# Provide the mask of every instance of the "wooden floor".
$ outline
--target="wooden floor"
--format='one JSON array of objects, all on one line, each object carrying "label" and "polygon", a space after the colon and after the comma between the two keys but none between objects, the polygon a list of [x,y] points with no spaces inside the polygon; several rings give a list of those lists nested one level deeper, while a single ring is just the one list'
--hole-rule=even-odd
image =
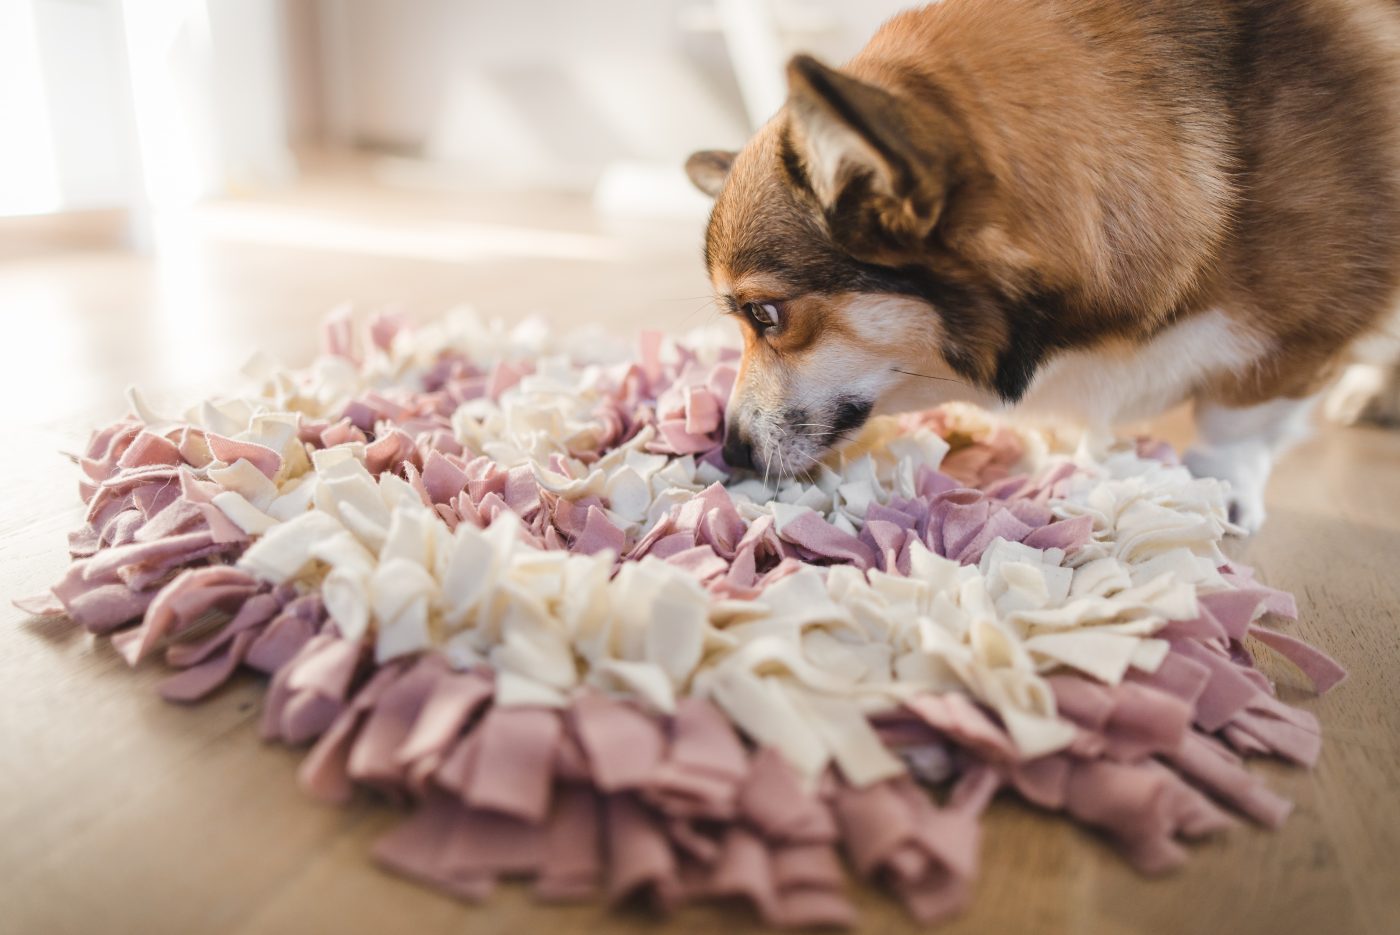
[{"label": "wooden floor", "polygon": [[[75,472],[55,452],[80,445],[88,427],[121,413],[120,390],[133,381],[170,401],[231,385],[236,367],[257,347],[302,362],[314,347],[318,317],[335,302],[399,303],[413,315],[430,316],[464,300],[508,318],[536,310],[561,325],[597,321],[629,331],[641,326],[680,329],[712,317],[698,258],[699,222],[608,229],[577,203],[558,198],[492,199],[395,194],[329,182],[269,202],[220,206],[176,230],[161,263],[117,251],[39,252],[0,260],[0,386],[6,406],[0,465],[0,596],[38,592],[65,568],[64,533],[76,522]],[[366,859],[369,843],[393,816],[367,799],[341,811],[304,798],[293,781],[300,752],[260,744],[255,729],[262,685],[248,676],[198,708],[182,709],[156,699],[157,667],[129,671],[108,646],[60,622],[28,620],[6,602],[0,610],[0,931],[11,933],[359,933],[711,931],[755,928],[747,914],[711,909],[688,911],[663,925],[642,913],[611,917],[598,908],[538,909],[517,888],[506,888],[486,907],[468,907],[375,871]],[[1348,665],[1352,679],[1325,699],[1310,699],[1296,674],[1276,665],[1284,697],[1317,711],[1327,731],[1322,761],[1312,774],[1261,763],[1260,767],[1299,807],[1279,834],[1244,826],[1199,848],[1186,870],[1157,882],[1136,877],[1094,836],[1011,801],[997,801],[990,812],[975,907],[944,932],[1128,933],[1379,933],[1400,931],[1400,466],[1400,433],[1328,428],[1287,458],[1270,489],[1271,519],[1262,534],[1239,550],[1269,582],[1297,593],[1303,617],[1294,630]],[[861,892],[863,931],[917,931],[889,900]]]}]

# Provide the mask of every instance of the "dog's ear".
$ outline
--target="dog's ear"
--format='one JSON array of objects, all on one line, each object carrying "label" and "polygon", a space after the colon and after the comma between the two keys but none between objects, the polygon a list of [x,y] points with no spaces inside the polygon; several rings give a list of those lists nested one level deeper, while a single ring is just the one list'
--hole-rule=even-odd
[{"label": "dog's ear", "polygon": [[857,258],[874,263],[898,264],[920,249],[938,225],[952,183],[962,135],[936,104],[922,100],[917,106],[885,90],[828,67],[809,56],[799,54],[788,64],[790,131],[788,141],[825,216],[837,243]]},{"label": "dog's ear", "polygon": [[729,151],[707,150],[693,153],[685,162],[685,169],[692,183],[702,192],[712,197],[717,197],[724,184],[737,153]]}]

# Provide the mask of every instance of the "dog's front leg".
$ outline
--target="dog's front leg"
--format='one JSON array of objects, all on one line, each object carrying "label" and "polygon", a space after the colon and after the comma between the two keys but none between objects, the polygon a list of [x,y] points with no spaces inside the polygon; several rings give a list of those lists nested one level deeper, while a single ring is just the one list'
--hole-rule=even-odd
[{"label": "dog's front leg", "polygon": [[1238,408],[1197,401],[1195,413],[1198,441],[1185,456],[1185,464],[1196,476],[1211,476],[1229,483],[1230,519],[1250,534],[1259,530],[1266,516],[1264,494],[1274,463],[1280,455],[1307,434],[1309,414],[1315,401],[1315,397],[1304,399],[1279,398],[1259,405]]}]

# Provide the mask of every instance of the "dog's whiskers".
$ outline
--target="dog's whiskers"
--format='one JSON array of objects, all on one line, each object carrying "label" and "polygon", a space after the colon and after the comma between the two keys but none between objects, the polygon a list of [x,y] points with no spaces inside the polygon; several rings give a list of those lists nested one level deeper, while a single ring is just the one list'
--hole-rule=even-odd
[{"label": "dog's whiskers", "polygon": [[815,465],[820,465],[820,459],[810,452],[802,452],[801,454],[807,459],[806,463],[801,467],[800,471],[810,477],[810,469]]},{"label": "dog's whiskers", "polygon": [[697,314],[707,308],[712,307],[716,307],[715,299],[712,297],[693,310],[682,319],[682,323],[687,322]]},{"label": "dog's whiskers", "polygon": [[949,382],[961,385],[966,385],[965,381],[953,378],[935,376],[911,371],[896,367],[890,367],[892,371],[907,375],[914,376],[930,380],[942,382]]}]

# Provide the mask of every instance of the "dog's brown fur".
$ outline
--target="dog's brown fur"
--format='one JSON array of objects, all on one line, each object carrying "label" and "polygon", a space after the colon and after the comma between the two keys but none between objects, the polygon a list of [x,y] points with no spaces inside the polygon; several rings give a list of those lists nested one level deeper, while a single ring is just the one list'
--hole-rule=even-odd
[{"label": "dog's brown fur", "polygon": [[[837,72],[803,57],[792,62],[788,105],[732,160],[716,152],[691,157],[691,177],[718,195],[707,233],[705,259],[717,288],[736,311],[748,302],[782,301],[785,326],[766,337],[746,328],[745,380],[764,370],[800,368],[802,355],[844,322],[833,310],[853,295],[899,295],[923,304],[928,325],[887,337],[947,365],[945,371],[1012,402],[1020,398],[1044,363],[1068,349],[1140,344],[1189,317],[1216,308],[1268,342],[1271,352],[1242,369],[1212,375],[1190,391],[1198,398],[1236,407],[1315,392],[1347,345],[1382,319],[1400,294],[1400,5],[1388,0],[947,0],[891,19],[850,63]],[[853,132],[860,158],[820,177],[820,128],[834,123]]]}]

